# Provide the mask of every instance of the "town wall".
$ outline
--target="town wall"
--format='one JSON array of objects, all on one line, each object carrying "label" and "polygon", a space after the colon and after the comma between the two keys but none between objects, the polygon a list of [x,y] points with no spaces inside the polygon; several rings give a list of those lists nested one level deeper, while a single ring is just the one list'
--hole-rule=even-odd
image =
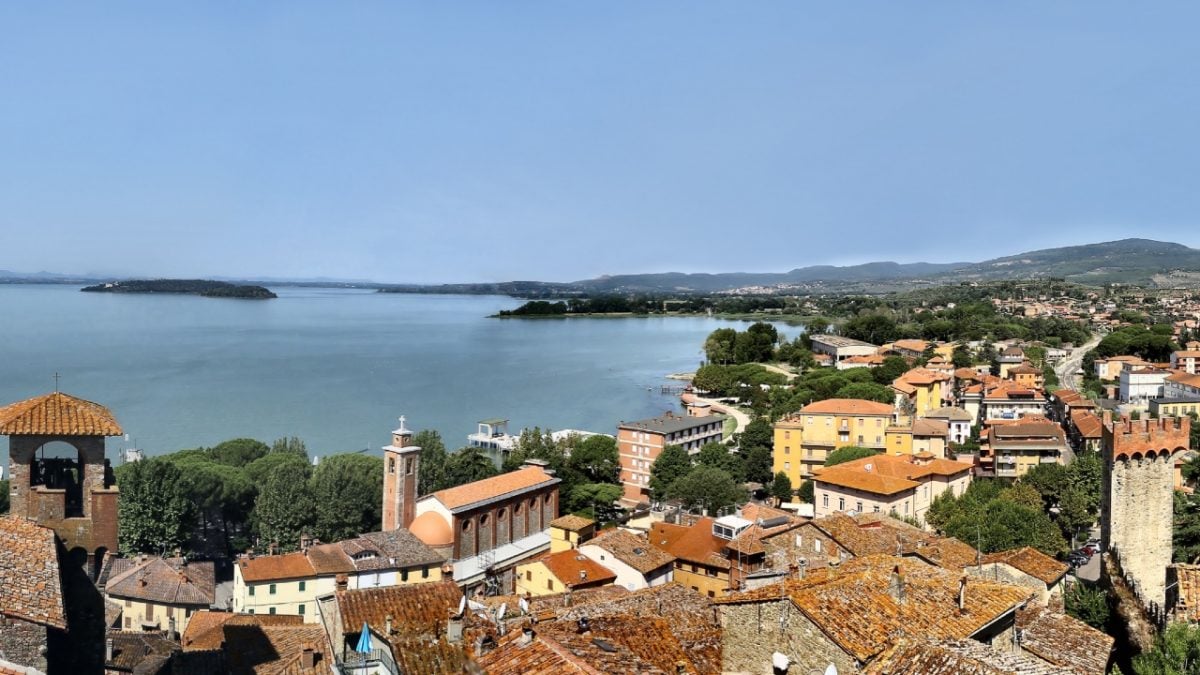
[{"label": "town wall", "polygon": [[787,600],[720,606],[723,627],[722,646],[722,672],[772,673],[772,655],[777,652],[787,655],[791,661],[790,673],[824,672],[831,662],[842,673],[856,672],[858,665],[855,660],[829,640],[826,635]]}]

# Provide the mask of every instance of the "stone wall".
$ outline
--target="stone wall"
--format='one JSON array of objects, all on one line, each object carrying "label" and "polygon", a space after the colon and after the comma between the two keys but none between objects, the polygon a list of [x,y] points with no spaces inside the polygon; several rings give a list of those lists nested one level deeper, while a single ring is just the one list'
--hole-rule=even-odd
[{"label": "stone wall", "polygon": [[1106,549],[1119,557],[1122,568],[1142,601],[1163,607],[1165,600],[1166,567],[1172,562],[1173,464],[1168,456],[1148,457],[1133,459],[1119,459],[1106,466],[1104,491],[1106,522],[1103,532]]},{"label": "stone wall", "polygon": [[47,668],[46,651],[48,647],[47,627],[40,625],[0,615],[0,659],[16,664],[45,672]]},{"label": "stone wall", "polygon": [[831,662],[843,673],[856,672],[857,662],[833,643],[787,599],[773,602],[766,602],[721,606],[721,618],[723,626],[722,647],[722,671],[727,672],[772,673],[772,654],[777,651],[791,658],[790,673],[823,672]]},{"label": "stone wall", "polygon": [[1026,587],[1032,591],[1036,592],[1040,603],[1044,605],[1049,602],[1050,592],[1044,582],[1004,563],[990,563],[981,565],[964,568],[964,572],[972,576],[991,581]]}]

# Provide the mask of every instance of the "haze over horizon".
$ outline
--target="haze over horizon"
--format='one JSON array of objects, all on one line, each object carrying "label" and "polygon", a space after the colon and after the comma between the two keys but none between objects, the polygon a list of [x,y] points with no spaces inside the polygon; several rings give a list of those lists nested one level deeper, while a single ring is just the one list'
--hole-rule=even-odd
[{"label": "haze over horizon", "polygon": [[1180,2],[1131,9],[1116,3],[814,7],[790,3],[561,6],[547,3],[332,6],[265,2],[251,5],[164,6],[152,3],[0,6],[0,129],[1,269],[168,277],[345,278],[385,282],[566,281],[626,273],[780,271],[816,264],[975,261],[1036,249],[1138,237],[1198,246],[1195,133],[1200,49],[1190,33],[1200,8]]}]

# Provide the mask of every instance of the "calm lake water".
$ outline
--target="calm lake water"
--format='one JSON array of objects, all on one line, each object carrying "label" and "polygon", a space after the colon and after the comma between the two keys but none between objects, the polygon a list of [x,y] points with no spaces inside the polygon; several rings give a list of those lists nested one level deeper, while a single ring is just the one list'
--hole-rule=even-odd
[{"label": "calm lake water", "polygon": [[[50,285],[0,285],[0,313],[7,323],[0,335],[0,405],[53,391],[55,371],[61,374],[61,390],[109,406],[138,447],[153,455],[241,436],[270,440],[287,434],[302,437],[314,455],[386,445],[399,415],[406,414],[409,428],[439,430],[451,449],[464,445],[479,418],[507,417],[514,432],[523,427],[573,428],[613,433],[618,421],[652,416],[678,407],[677,398],[659,393],[666,374],[695,369],[702,357],[702,340],[715,328],[743,323],[704,318],[502,320],[485,317],[521,301],[495,296],[421,296],[338,289],[279,288],[277,300],[255,301],[178,296],[80,293],[79,287]],[[110,457],[125,442],[109,440]],[[792,336],[802,329],[781,327]]]}]

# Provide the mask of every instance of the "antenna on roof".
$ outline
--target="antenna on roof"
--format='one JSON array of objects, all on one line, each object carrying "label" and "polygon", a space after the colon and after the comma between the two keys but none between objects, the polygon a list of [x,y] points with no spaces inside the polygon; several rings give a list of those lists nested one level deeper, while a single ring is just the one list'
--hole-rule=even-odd
[{"label": "antenna on roof", "polygon": [[60,375],[57,371],[53,374],[53,378],[55,382],[55,393],[59,393],[59,385]]}]

